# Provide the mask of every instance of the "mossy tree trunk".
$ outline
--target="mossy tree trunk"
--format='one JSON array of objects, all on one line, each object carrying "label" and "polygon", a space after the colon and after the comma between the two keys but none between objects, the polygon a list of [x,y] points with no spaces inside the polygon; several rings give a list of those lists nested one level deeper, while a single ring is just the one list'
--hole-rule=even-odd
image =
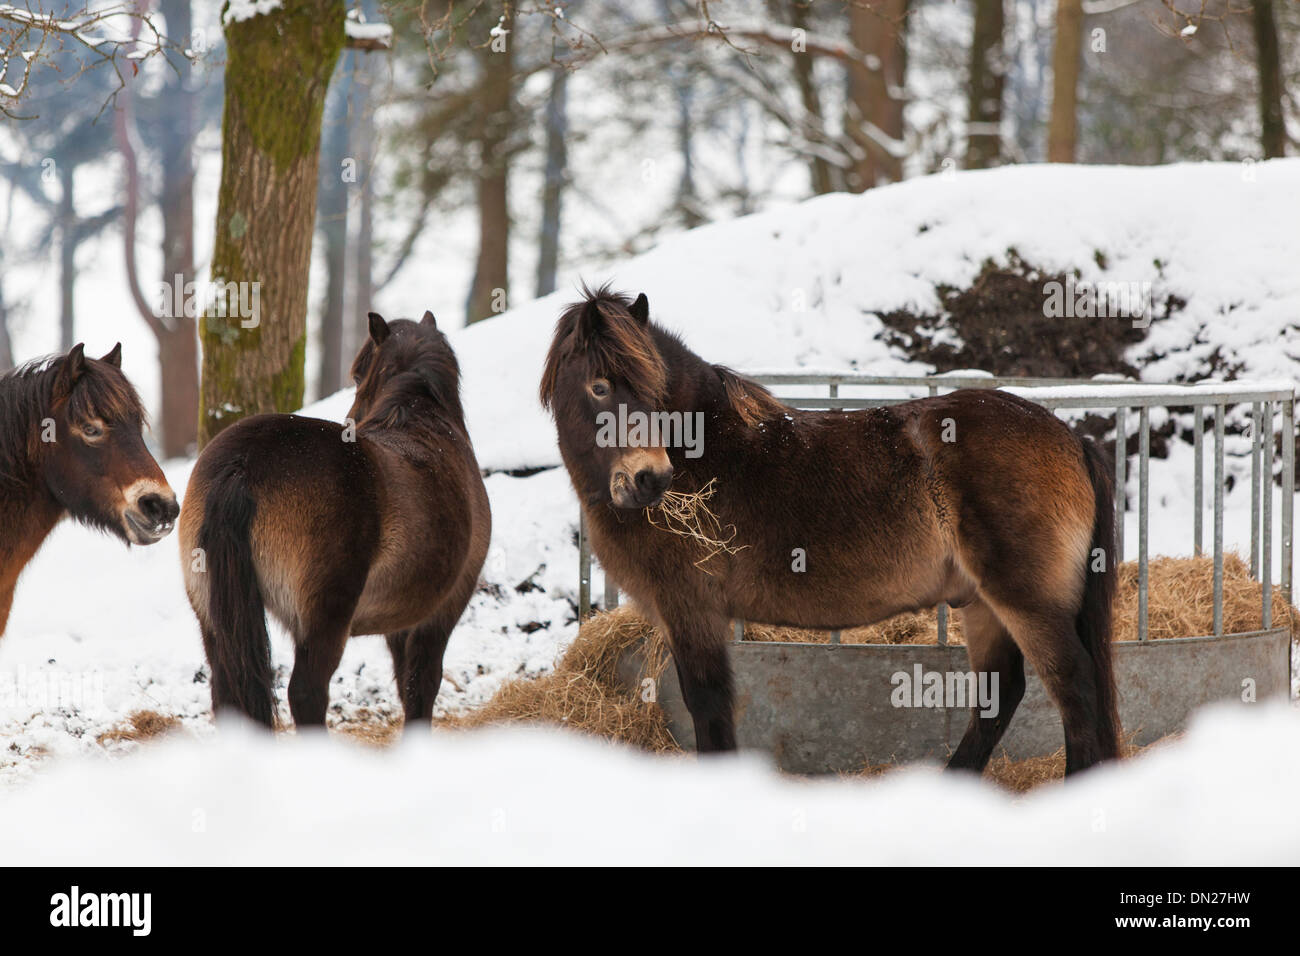
[{"label": "mossy tree trunk", "polygon": [[315,213],[322,116],[327,87],[344,42],[344,0],[285,0],[277,10],[224,26],[227,46],[221,182],[211,275],[216,288],[229,290],[226,309],[210,309],[199,324],[203,352],[199,441],[201,446],[239,418],[262,412],[291,411],[303,401],[308,279]]}]

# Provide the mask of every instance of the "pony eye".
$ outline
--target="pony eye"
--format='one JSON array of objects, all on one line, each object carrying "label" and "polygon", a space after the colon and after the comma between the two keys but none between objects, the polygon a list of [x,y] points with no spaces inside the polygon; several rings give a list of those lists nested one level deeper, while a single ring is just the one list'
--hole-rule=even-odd
[{"label": "pony eye", "polygon": [[99,438],[104,434],[104,430],[100,425],[93,423],[86,423],[81,426],[83,434],[89,438]]},{"label": "pony eye", "polygon": [[608,396],[610,392],[610,386],[605,380],[597,380],[591,383],[589,387],[592,395],[598,398],[603,398]]}]

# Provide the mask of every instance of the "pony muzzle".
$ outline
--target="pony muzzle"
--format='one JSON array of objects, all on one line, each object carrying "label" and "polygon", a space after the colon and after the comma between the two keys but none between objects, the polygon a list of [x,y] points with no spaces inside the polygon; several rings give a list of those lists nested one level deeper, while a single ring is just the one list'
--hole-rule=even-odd
[{"label": "pony muzzle", "polygon": [[128,538],[135,544],[146,545],[156,543],[173,530],[180,509],[174,493],[165,483],[142,481],[132,486],[124,496],[127,503],[122,512],[123,525]]},{"label": "pony muzzle", "polygon": [[674,473],[673,467],[665,450],[659,449],[638,449],[622,457],[616,464],[610,480],[610,495],[613,503],[617,508],[638,509],[658,506],[671,485]]}]

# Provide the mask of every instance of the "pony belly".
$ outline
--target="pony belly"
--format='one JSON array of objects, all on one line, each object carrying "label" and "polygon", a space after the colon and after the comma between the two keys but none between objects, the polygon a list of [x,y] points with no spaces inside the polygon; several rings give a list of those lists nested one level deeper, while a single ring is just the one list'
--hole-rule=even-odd
[{"label": "pony belly", "polygon": [[370,570],[365,586],[353,616],[351,634],[356,635],[388,633],[415,626],[433,615],[446,599],[455,579],[454,572],[444,567],[436,567],[414,555],[399,555],[381,557]]},{"label": "pony belly", "polygon": [[864,569],[856,576],[846,570],[839,574],[806,579],[800,582],[758,581],[735,594],[728,611],[734,617],[773,625],[821,629],[843,629],[870,625],[899,614],[921,610],[945,600],[958,606],[969,601],[973,586],[962,572],[944,559],[911,564],[903,563],[884,568]]}]

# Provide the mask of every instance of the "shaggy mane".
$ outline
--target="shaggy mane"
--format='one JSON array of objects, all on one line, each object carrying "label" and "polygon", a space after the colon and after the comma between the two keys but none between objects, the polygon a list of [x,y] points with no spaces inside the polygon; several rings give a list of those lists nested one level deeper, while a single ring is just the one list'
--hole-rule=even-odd
[{"label": "shaggy mane", "polygon": [[[0,482],[21,483],[26,481],[41,452],[41,420],[53,416],[54,384],[67,356],[61,355],[32,361],[0,377]],[[75,423],[98,418],[110,422],[146,423],[146,415],[141,400],[132,385],[116,368],[99,360],[86,357],[84,371],[75,384],[67,401],[68,418]]]},{"label": "shaggy mane", "polygon": [[752,427],[789,412],[789,407],[758,382],[743,376],[726,366],[716,365],[713,367],[722,381],[728,403],[746,425]]},{"label": "shaggy mane", "polygon": [[583,300],[570,304],[561,315],[547,358],[539,392],[543,407],[552,408],[561,363],[571,356],[584,362],[588,380],[598,377],[618,378],[626,382],[637,396],[651,404],[661,404],[667,394],[667,369],[647,327],[630,314],[632,300],[626,295],[612,292],[608,284],[593,291],[583,285]]}]

